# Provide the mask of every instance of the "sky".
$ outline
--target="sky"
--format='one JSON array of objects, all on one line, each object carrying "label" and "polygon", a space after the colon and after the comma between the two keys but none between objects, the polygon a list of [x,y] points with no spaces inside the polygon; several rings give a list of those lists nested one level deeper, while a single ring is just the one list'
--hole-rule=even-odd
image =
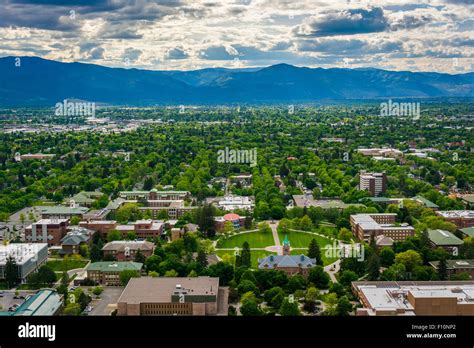
[{"label": "sky", "polygon": [[370,67],[394,70],[431,71],[454,73],[474,72],[474,0],[225,0],[45,0],[0,0],[0,56],[35,56],[65,62],[76,61],[114,67],[137,68],[160,70],[192,70],[211,67],[241,68],[266,66],[283,63],[299,66],[353,68]]}]

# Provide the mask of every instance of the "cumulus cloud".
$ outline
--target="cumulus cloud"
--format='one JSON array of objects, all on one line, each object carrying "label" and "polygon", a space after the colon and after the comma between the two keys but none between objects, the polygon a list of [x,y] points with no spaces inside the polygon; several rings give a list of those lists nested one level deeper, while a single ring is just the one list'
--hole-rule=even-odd
[{"label": "cumulus cloud", "polygon": [[181,47],[176,47],[169,49],[166,54],[166,59],[176,60],[177,59],[185,59],[189,57],[189,54]]},{"label": "cumulus cloud", "polygon": [[298,36],[312,36],[316,37],[340,35],[350,35],[364,33],[369,33],[385,31],[389,26],[387,19],[382,8],[374,8],[370,9],[352,9],[329,13],[311,17],[304,20],[302,24],[297,26],[293,29],[293,33]]}]

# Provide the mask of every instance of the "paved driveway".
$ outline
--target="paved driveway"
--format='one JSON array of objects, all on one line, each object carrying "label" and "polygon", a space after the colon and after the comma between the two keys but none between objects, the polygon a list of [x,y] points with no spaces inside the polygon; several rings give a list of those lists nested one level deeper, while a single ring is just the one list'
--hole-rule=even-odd
[{"label": "paved driveway", "polygon": [[100,299],[96,299],[94,295],[92,295],[92,302],[89,304],[95,308],[92,311],[89,315],[100,316],[109,316],[110,314],[116,307],[117,300],[118,300],[124,289],[124,287],[104,287],[104,290],[100,296]]}]

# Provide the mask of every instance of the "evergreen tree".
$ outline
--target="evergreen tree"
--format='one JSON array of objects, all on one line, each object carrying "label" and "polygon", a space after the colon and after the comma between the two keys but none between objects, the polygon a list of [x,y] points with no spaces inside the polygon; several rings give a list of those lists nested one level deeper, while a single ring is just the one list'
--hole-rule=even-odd
[{"label": "evergreen tree", "polygon": [[16,261],[12,256],[9,256],[6,261],[5,268],[5,278],[7,285],[8,289],[9,288],[16,284],[19,280],[18,269]]},{"label": "evergreen tree", "polygon": [[347,316],[352,311],[353,307],[348,298],[344,295],[338,299],[336,309],[336,315],[341,316]]},{"label": "evergreen tree", "polygon": [[379,258],[377,254],[373,253],[370,257],[368,261],[368,280],[374,281],[379,279],[380,274],[380,263]]},{"label": "evergreen tree", "polygon": [[201,267],[206,268],[208,265],[207,256],[206,252],[202,249],[201,249],[197,252],[197,256],[196,260],[199,265],[201,265]]},{"label": "evergreen tree", "polygon": [[307,257],[316,259],[316,264],[321,265],[323,264],[322,260],[321,253],[319,246],[316,240],[313,238],[310,243],[309,245]]},{"label": "evergreen tree", "polygon": [[145,263],[146,259],[145,255],[142,253],[140,249],[138,249],[135,255],[134,261],[140,263]]},{"label": "evergreen tree", "polygon": [[242,251],[240,256],[241,260],[241,266],[248,268],[252,267],[251,266],[251,253],[249,243],[246,241],[245,241],[242,246]]},{"label": "evergreen tree", "polygon": [[445,258],[443,258],[439,261],[438,268],[438,276],[440,280],[447,280],[448,278],[447,266],[447,262]]}]

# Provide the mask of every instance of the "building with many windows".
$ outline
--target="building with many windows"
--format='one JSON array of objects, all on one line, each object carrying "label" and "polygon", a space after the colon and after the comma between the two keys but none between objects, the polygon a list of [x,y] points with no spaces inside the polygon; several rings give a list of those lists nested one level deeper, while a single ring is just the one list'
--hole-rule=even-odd
[{"label": "building with many windows", "polygon": [[102,249],[104,257],[107,256],[113,256],[118,261],[128,261],[135,260],[135,257],[139,249],[143,257],[150,257],[153,253],[154,247],[154,243],[146,241],[136,241],[120,240],[110,242],[104,245]]},{"label": "building with many windows", "polygon": [[117,315],[122,316],[186,316],[197,315],[201,316],[216,315],[227,315],[228,307],[228,288],[219,286],[219,278],[202,276],[189,278],[183,277],[157,277],[159,278],[150,277],[132,278],[127,285],[117,302]]},{"label": "building with many windows", "polygon": [[50,246],[55,246],[60,245],[62,238],[66,235],[68,227],[69,221],[68,219],[41,219],[25,228],[25,241],[32,243],[46,243]]},{"label": "building with many windows", "polygon": [[449,211],[437,211],[436,214],[444,218],[445,220],[454,224],[459,228],[474,227],[474,210],[451,210]]},{"label": "building with many windows", "polygon": [[48,245],[45,243],[12,243],[5,245],[0,245],[0,279],[5,279],[5,268],[8,258],[12,257],[15,261],[17,265],[19,278],[23,283],[30,274],[37,271],[42,265],[46,263],[48,255]]},{"label": "building with many windows", "polygon": [[351,228],[354,236],[360,240],[364,240],[368,241],[373,236],[374,238],[380,235],[383,235],[389,237],[395,241],[401,241],[410,236],[414,236],[415,230],[413,227],[405,223],[397,224],[396,221],[397,214],[392,213],[380,214],[359,214],[351,215],[350,218]]},{"label": "building with many windows", "polygon": [[368,173],[361,170],[359,180],[359,189],[367,191],[373,196],[378,196],[386,192],[387,185],[387,178],[385,173]]},{"label": "building with many windows", "polygon": [[86,269],[87,278],[95,282],[95,283],[107,286],[120,286],[120,274],[122,271],[129,270],[135,271],[141,273],[143,265],[142,263],[132,262],[131,261],[125,262],[119,262],[113,261],[109,262],[103,261],[89,264]]},{"label": "building with many windows", "polygon": [[352,283],[352,289],[354,293],[359,299],[364,308],[357,308],[356,316],[410,316],[419,315],[430,316],[434,315],[439,316],[451,316],[474,315],[474,281],[468,281],[379,281],[357,281]]}]

